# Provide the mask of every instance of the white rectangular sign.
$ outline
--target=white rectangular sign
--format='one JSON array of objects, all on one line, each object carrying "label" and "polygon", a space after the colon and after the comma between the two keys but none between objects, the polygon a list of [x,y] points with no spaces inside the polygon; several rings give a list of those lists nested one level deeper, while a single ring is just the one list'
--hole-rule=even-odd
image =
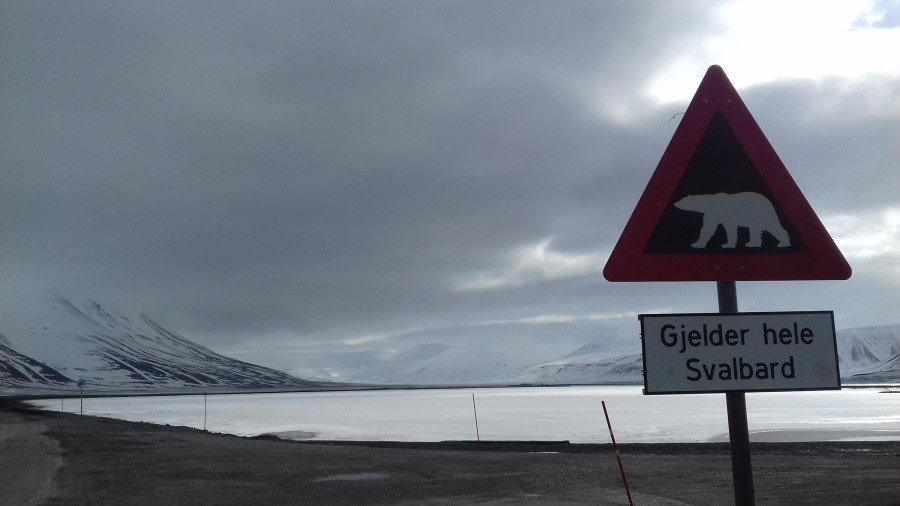
[{"label": "white rectangular sign", "polygon": [[707,393],[733,391],[776,391],[840,389],[833,311],[810,312],[669,314],[653,315],[640,315],[643,356],[645,394]]}]

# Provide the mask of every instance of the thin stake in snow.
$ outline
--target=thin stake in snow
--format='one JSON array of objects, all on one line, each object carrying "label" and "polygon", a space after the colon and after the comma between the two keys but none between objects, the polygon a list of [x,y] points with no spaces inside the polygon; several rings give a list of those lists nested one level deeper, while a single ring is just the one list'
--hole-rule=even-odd
[{"label": "thin stake in snow", "polygon": [[475,395],[473,392],[472,395],[473,409],[475,421],[476,433],[477,442],[480,442],[480,435],[478,425],[477,415],[477,411],[475,401]]},{"label": "thin stake in snow", "polygon": [[605,401],[601,401],[605,418],[607,423],[613,447],[616,457],[618,465],[630,506],[634,505],[626,477],[623,464],[618,449],[611,425],[606,406]]},{"label": "thin stake in snow", "polygon": [[84,388],[86,384],[86,380],[82,379],[77,380],[77,385],[80,390],[80,414],[83,415],[83,404]]}]

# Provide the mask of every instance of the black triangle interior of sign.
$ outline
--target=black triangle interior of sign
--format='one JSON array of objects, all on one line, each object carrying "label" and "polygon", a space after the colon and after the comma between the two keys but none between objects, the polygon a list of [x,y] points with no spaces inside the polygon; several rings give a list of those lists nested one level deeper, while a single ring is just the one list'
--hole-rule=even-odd
[{"label": "black triangle interior of sign", "polygon": [[[789,221],[738,139],[720,112],[716,111],[713,116],[644,249],[644,254],[706,254],[710,253],[731,254],[764,253],[800,253],[809,251],[799,233]],[[746,216],[734,223],[721,222],[716,209],[724,203],[729,208],[728,199],[740,198],[761,204],[756,215]],[[751,214],[755,206],[738,206]],[[772,223],[776,218],[770,215],[773,209],[778,222]]]}]

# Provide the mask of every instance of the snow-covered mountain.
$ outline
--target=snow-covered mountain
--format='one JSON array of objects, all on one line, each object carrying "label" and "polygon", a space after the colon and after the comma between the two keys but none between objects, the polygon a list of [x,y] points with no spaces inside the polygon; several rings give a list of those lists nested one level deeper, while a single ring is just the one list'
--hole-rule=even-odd
[{"label": "snow-covered mountain", "polygon": [[269,389],[315,387],[316,383],[302,380],[275,370],[225,357],[168,330],[145,315],[135,317],[109,312],[96,302],[87,303],[79,307],[64,298],[58,298],[45,309],[30,317],[4,313],[0,318],[0,387],[8,392],[74,390],[78,381],[85,380],[85,391],[155,392],[176,389],[234,389],[238,388]]},{"label": "snow-covered mountain", "polygon": [[493,383],[502,382],[503,377],[510,372],[510,359],[502,353],[491,350],[483,346],[459,347],[437,344],[425,344],[411,348],[384,361],[370,371],[363,371],[356,377],[370,383],[393,385],[399,384],[410,385],[424,384],[437,385]]},{"label": "snow-covered mountain", "polygon": [[889,382],[900,381],[900,325],[855,328],[838,331],[837,339],[840,367],[843,382],[847,383],[858,382]]},{"label": "snow-covered mountain", "polygon": [[416,345],[378,362],[372,367],[346,375],[347,380],[363,383],[390,385],[524,385],[611,384],[637,384],[642,382],[642,359],[640,353],[624,353],[620,350],[610,350],[605,342],[588,343],[565,356],[549,361],[533,364],[518,363],[507,355],[485,345],[457,346],[433,343]]},{"label": "snow-covered mountain", "polygon": [[76,382],[64,376],[57,371],[27,356],[21,354],[12,349],[11,344],[4,335],[0,334],[0,384],[12,389],[19,389],[37,384],[46,386],[50,388],[65,388]]},{"label": "snow-covered mountain", "polygon": [[516,384],[560,385],[595,384],[638,384],[643,382],[643,366],[641,353],[620,355],[599,354],[569,355],[561,359],[527,367],[508,377],[509,383]]},{"label": "snow-covered mountain", "polygon": [[[642,358],[637,342],[633,350],[610,349],[607,341],[598,341],[583,345],[575,351],[552,360],[531,365],[517,364],[501,353],[482,346],[420,345],[399,353],[370,370],[358,372],[352,379],[362,382],[386,384],[427,385],[493,384],[502,385],[638,384],[643,382]],[[848,329],[840,331],[836,335],[842,381],[846,383],[884,382],[900,382],[900,325]]]},{"label": "snow-covered mountain", "polygon": [[[185,389],[240,389],[325,388],[326,383],[301,379],[275,370],[222,356],[165,328],[145,315],[133,317],[106,310],[95,301],[77,306],[62,297],[30,317],[11,312],[0,313],[0,389],[7,392],[75,391],[78,380],[86,381],[86,391],[157,392]],[[512,385],[639,384],[643,381],[640,349],[638,340],[627,348],[612,348],[609,341],[601,340],[587,344],[559,358],[534,364],[518,362],[502,351],[486,344],[470,345],[412,342],[388,358],[354,351],[349,359],[334,351],[324,363],[321,355],[314,355],[291,370],[315,373],[306,375],[340,381],[385,385]],[[838,332],[837,341],[843,383],[900,382],[900,325],[846,329]]]}]

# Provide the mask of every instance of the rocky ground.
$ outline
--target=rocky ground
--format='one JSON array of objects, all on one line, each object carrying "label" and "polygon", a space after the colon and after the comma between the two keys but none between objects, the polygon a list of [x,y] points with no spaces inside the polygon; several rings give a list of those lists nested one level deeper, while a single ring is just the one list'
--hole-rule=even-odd
[{"label": "rocky ground", "polygon": [[[608,445],[573,445],[557,442],[337,443],[280,441],[272,438],[250,439],[195,430],[65,414],[24,411],[8,406],[0,411],[0,504],[92,505],[225,504],[573,504],[616,505],[628,504],[614,454]],[[900,505],[900,442],[852,443],[760,443],[752,445],[756,504]],[[620,444],[620,451],[636,505],[721,505],[734,503],[730,456],[727,444]]]}]

